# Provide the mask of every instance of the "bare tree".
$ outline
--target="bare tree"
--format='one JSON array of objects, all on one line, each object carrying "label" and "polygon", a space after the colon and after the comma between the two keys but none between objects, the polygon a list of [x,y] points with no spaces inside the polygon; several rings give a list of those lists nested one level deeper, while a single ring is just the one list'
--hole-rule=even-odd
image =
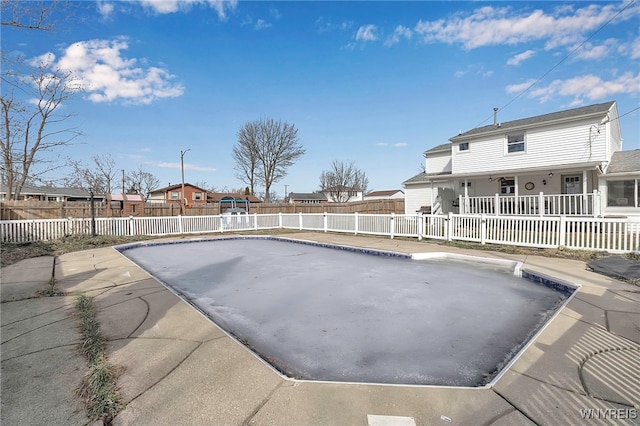
[{"label": "bare tree", "polygon": [[329,194],[332,199],[337,202],[346,202],[356,195],[355,192],[366,192],[368,185],[368,179],[365,173],[355,166],[354,162],[345,163],[341,161],[333,160],[331,164],[331,169],[327,171],[323,171],[320,177],[320,185],[322,192]]},{"label": "bare tree", "polygon": [[70,113],[57,114],[62,104],[80,89],[69,75],[61,71],[49,71],[43,63],[33,69],[30,75],[18,73],[11,67],[3,69],[1,77],[4,89],[0,101],[2,112],[2,120],[0,124],[2,159],[3,163],[2,174],[2,182],[7,186],[11,199],[18,199],[23,186],[28,181],[36,181],[44,174],[63,165],[44,154],[54,153],[57,149],[70,144],[70,142],[82,133],[73,127],[65,127],[65,122],[74,115]]},{"label": "bare tree", "polygon": [[93,163],[92,166],[85,166],[81,161],[70,161],[73,174],[71,178],[67,179],[67,184],[91,189],[96,194],[109,194],[113,192],[113,183],[117,177],[118,172],[115,161],[110,154],[101,154],[91,157]]},{"label": "bare tree", "polygon": [[[242,171],[247,164],[252,171],[252,176],[264,186],[264,202],[270,202],[270,189],[273,184],[286,176],[287,168],[294,164],[296,159],[304,154],[305,150],[299,143],[296,126],[272,119],[262,119],[244,125],[240,131],[238,144],[234,149],[234,157],[236,164]],[[250,189],[253,195],[255,188],[248,178],[242,181],[252,186]],[[235,157],[237,151],[240,158]],[[247,138],[241,138],[244,134]]]},{"label": "bare tree", "polygon": [[138,170],[128,173],[126,179],[130,190],[143,196],[147,200],[152,190],[158,188],[160,183],[159,179],[151,173],[145,170],[140,166]]},{"label": "bare tree", "polygon": [[255,189],[257,177],[258,161],[258,147],[259,121],[246,123],[238,132],[238,143],[234,146],[232,154],[235,163],[236,177],[249,186],[250,191],[250,195],[255,195]]},{"label": "bare tree", "polygon": [[55,0],[41,1],[9,0],[2,0],[0,4],[0,25],[3,26],[24,29],[47,31],[51,31],[55,29],[58,20],[53,17],[54,13],[63,14],[69,19],[69,8],[73,2]]}]

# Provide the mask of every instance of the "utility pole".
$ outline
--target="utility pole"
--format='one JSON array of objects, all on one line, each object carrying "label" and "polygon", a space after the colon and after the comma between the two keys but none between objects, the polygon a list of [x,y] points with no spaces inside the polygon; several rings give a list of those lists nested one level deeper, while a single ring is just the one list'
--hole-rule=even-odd
[{"label": "utility pole", "polygon": [[288,186],[290,186],[286,184],[284,185],[285,189],[284,200],[285,202],[289,201],[287,200],[288,196]]},{"label": "utility pole", "polygon": [[122,194],[125,194],[125,171],[126,170],[122,169]]},{"label": "utility pole", "polygon": [[184,155],[191,149],[188,149],[184,151],[180,150],[181,162],[181,175],[182,179],[181,192],[181,214],[184,215],[185,213],[186,204],[185,195],[184,168]]}]

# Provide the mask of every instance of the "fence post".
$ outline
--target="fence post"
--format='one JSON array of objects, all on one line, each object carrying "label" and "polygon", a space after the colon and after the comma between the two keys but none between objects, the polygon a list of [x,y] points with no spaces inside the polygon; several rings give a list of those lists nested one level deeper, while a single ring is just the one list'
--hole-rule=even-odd
[{"label": "fence post", "polygon": [[480,236],[481,244],[484,245],[486,244],[487,228],[487,219],[485,214],[483,213],[480,218]]},{"label": "fence post", "polygon": [[541,191],[538,196],[538,209],[539,215],[540,217],[544,216],[545,213],[544,196],[543,192]]},{"label": "fence post", "polygon": [[600,209],[601,204],[600,203],[600,194],[598,190],[594,188],[593,193],[592,207],[593,217],[597,217],[601,214]]},{"label": "fence post", "polygon": [[328,228],[328,219],[327,214],[325,211],[323,214],[323,222],[324,232],[327,232]]},{"label": "fence post", "polygon": [[356,235],[358,234],[358,230],[359,222],[358,212],[355,212],[354,215],[354,234]]},{"label": "fence post", "polygon": [[446,221],[447,223],[445,228],[446,230],[446,237],[447,241],[452,241],[453,233],[453,212],[449,212]]},{"label": "fence post", "polygon": [[500,198],[498,193],[496,193],[494,197],[494,211],[496,216],[500,215]]},{"label": "fence post", "polygon": [[278,225],[279,229],[283,229],[282,212],[279,212],[278,215]]},{"label": "fence post", "polygon": [[182,219],[182,215],[179,215],[177,216],[178,220],[178,226],[179,234],[182,234],[183,232],[183,226]]},{"label": "fence post", "polygon": [[459,213],[464,214],[469,212],[466,209],[466,207],[463,200],[463,196],[460,194],[458,197]]},{"label": "fence post", "polygon": [[394,238],[395,230],[395,213],[391,213],[390,220],[390,238],[392,239]]},{"label": "fence post", "polygon": [[566,243],[566,217],[565,215],[561,215],[559,219],[559,247],[564,247]]},{"label": "fence post", "polygon": [[424,217],[422,213],[418,211],[417,216],[418,222],[417,226],[418,240],[422,240],[423,236],[424,224]]},{"label": "fence post", "polygon": [[136,230],[135,221],[132,215],[129,218],[129,231],[131,236],[136,235]]},{"label": "fence post", "polygon": [[255,213],[253,214],[254,220],[254,230],[258,230],[258,218],[257,213]]},{"label": "fence post", "polygon": [[[70,235],[74,235],[75,233],[75,231],[73,225],[73,219],[72,217],[68,217],[67,220],[67,232],[65,232],[65,236]],[[35,222],[33,222],[33,226],[35,227]]]},{"label": "fence post", "polygon": [[303,228],[303,217],[301,212],[298,213],[299,221],[299,230],[302,230]]}]

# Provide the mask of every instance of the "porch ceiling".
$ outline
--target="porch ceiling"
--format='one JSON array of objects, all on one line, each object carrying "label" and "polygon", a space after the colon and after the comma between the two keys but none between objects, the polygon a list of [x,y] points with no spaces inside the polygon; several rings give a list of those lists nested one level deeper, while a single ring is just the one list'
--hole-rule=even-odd
[{"label": "porch ceiling", "polygon": [[493,176],[495,177],[506,176],[526,175],[539,173],[546,174],[550,172],[557,174],[587,170],[595,170],[600,163],[599,161],[592,161],[594,162],[589,162],[573,164],[565,164],[561,165],[511,169],[489,171],[485,172],[465,173],[457,173],[443,176],[434,177],[426,180],[435,182],[440,181],[448,181],[453,179],[486,177]]}]

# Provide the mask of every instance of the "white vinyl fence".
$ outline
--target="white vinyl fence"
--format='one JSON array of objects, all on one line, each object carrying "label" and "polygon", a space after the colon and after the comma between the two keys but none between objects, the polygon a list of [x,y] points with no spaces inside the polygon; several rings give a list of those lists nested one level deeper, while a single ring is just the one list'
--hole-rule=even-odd
[{"label": "white vinyl fence", "polygon": [[[567,247],[573,249],[600,250],[619,253],[640,251],[640,222],[631,219],[555,216],[501,216],[478,214],[420,215],[377,214],[307,214],[303,213],[291,214],[278,213],[229,216],[186,216],[164,217],[95,218],[96,233],[100,235],[128,236],[143,235],[159,236],[168,235],[218,233],[255,230],[284,229],[378,235],[391,237],[406,237],[465,241],[547,248]],[[3,243],[11,242],[16,243],[56,239],[71,235],[91,235],[91,219],[78,219],[70,218],[54,220],[22,220],[0,221],[0,238]]]}]

